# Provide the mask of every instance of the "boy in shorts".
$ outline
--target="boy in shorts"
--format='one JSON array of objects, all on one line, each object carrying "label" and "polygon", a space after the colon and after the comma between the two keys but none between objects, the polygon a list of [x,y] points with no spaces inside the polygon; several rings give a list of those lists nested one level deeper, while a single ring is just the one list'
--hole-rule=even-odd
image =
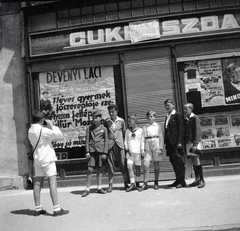
[{"label": "boy in shorts", "polygon": [[[58,127],[53,125],[51,120],[44,120],[44,113],[39,111],[34,111],[32,117],[34,124],[32,124],[28,132],[28,137],[32,146],[35,147],[37,143],[37,146],[33,154],[34,158],[34,173],[35,171],[34,180],[34,189],[33,189],[35,205],[35,211],[34,215],[38,216],[46,213],[46,210],[43,210],[43,207],[40,202],[40,196],[41,190],[43,183],[44,177],[47,176],[48,178],[50,193],[53,205],[53,216],[59,216],[64,215],[70,212],[67,210],[63,210],[60,206],[58,202],[57,184],[56,175],[57,175],[56,164],[55,162],[57,159],[54,149],[52,145],[52,139],[58,138],[62,137],[62,133]],[[45,122],[45,126],[43,125]]]},{"label": "boy in shorts", "polygon": [[95,110],[92,114],[93,121],[92,125],[88,126],[86,130],[86,143],[85,147],[86,153],[86,157],[88,160],[88,168],[87,177],[86,190],[83,192],[82,197],[85,197],[89,195],[92,176],[93,170],[95,166],[97,170],[97,193],[106,194],[106,190],[105,192],[101,187],[102,181],[102,167],[104,164],[104,160],[106,160],[108,151],[108,133],[106,128],[101,124],[102,114],[96,111]]},{"label": "boy in shorts", "polygon": [[[139,180],[140,182],[140,175],[141,159],[141,155],[144,151],[144,146],[143,129],[138,127],[137,128],[137,124],[138,118],[136,114],[132,114],[128,117],[128,121],[129,127],[125,133],[125,147],[127,163],[127,166],[130,179],[130,187],[126,189],[126,192],[129,192],[135,190],[135,189],[140,187]],[[136,183],[135,181],[134,174],[133,165],[135,166],[136,174]]]},{"label": "boy in shorts", "polygon": [[156,116],[156,112],[154,111],[148,111],[146,115],[149,123],[145,126],[143,128],[145,142],[144,147],[145,153],[143,153],[144,171],[144,182],[143,186],[139,189],[140,192],[148,189],[148,185],[149,169],[150,163],[153,159],[154,169],[154,173],[155,177],[154,188],[155,190],[159,189],[158,182],[158,180],[160,172],[160,161],[162,160],[163,144],[163,135],[161,125],[157,124],[155,121]]}]

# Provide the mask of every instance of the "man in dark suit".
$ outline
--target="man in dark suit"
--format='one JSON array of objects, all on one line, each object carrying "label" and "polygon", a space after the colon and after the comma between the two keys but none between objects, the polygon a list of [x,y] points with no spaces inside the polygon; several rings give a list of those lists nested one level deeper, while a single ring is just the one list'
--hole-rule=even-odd
[{"label": "man in dark suit", "polygon": [[174,170],[176,177],[176,178],[175,182],[168,186],[179,188],[184,187],[186,186],[185,177],[185,169],[184,156],[185,154],[183,149],[184,131],[184,121],[182,115],[174,109],[174,101],[171,99],[167,99],[164,103],[166,109],[168,113],[166,118],[164,127],[165,129],[165,135],[164,140],[166,151]]}]

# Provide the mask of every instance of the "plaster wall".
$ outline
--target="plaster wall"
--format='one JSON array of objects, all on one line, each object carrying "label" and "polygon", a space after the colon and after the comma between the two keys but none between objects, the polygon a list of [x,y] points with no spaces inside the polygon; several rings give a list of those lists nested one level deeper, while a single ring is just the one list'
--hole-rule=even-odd
[{"label": "plaster wall", "polygon": [[[28,173],[28,162],[26,152],[31,148],[27,136],[27,131],[29,127],[28,116],[27,93],[26,76],[24,58],[22,57],[24,53],[23,40],[23,24],[21,11],[15,12],[7,12],[0,15],[0,27],[1,31],[0,38],[0,109],[0,130],[1,134],[0,139],[0,187],[8,187],[14,184],[22,184],[22,176]],[[21,185],[17,185],[17,187],[21,187]]]}]

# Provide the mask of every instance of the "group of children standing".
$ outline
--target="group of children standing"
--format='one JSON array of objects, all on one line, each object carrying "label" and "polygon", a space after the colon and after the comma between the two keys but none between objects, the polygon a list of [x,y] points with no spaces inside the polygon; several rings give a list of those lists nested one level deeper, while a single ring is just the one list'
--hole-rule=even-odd
[{"label": "group of children standing", "polygon": [[[120,168],[124,182],[126,192],[137,190],[141,192],[148,189],[149,168],[151,161],[153,161],[155,181],[154,182],[154,188],[155,190],[159,189],[158,181],[160,172],[160,161],[162,160],[164,143],[164,137],[161,125],[155,122],[156,116],[156,111],[148,111],[146,115],[149,123],[141,128],[138,125],[138,117],[135,113],[128,116],[128,128],[126,129],[125,121],[118,116],[118,107],[114,103],[108,106],[109,117],[101,125],[102,114],[96,111],[92,113],[93,123],[86,129],[86,144],[85,148],[88,161],[88,165],[86,189],[81,196],[85,197],[89,195],[92,175],[94,167],[97,169],[97,193],[105,194],[113,191],[113,177],[116,170],[116,163]],[[109,186],[106,191],[101,188],[103,170],[105,165],[109,181]],[[140,186],[140,169],[143,162],[144,178],[143,186]],[[136,176],[134,176],[134,168],[135,166]]]}]

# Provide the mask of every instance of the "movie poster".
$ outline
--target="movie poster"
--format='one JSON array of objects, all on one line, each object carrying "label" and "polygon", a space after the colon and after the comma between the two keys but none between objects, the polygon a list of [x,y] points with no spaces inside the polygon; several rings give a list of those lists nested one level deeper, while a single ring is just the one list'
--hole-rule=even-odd
[{"label": "movie poster", "polygon": [[57,140],[53,141],[53,146],[56,148],[60,148],[79,147],[85,145],[85,135],[86,127],[91,124],[92,120],[91,114],[93,110],[99,110],[102,114],[102,118],[106,119],[108,116],[107,106],[112,103],[115,103],[115,91],[113,71],[113,66],[108,66],[104,67],[96,66],[97,67],[79,68],[41,73],[39,75],[41,100],[40,101],[40,109],[45,112],[46,116],[53,121],[54,124],[60,128],[64,136],[64,140]]},{"label": "movie poster", "polygon": [[199,74],[200,78],[201,90],[201,97],[202,107],[209,107],[213,106],[224,105],[225,101],[224,100],[224,92],[223,85],[222,70],[221,63],[220,59],[216,59],[212,60],[202,60],[198,61]]},{"label": "movie poster", "polygon": [[226,105],[235,104],[239,104],[240,102],[240,58],[238,57],[233,57],[235,58],[230,58],[222,59],[223,79],[224,85],[225,99],[225,103]]}]

